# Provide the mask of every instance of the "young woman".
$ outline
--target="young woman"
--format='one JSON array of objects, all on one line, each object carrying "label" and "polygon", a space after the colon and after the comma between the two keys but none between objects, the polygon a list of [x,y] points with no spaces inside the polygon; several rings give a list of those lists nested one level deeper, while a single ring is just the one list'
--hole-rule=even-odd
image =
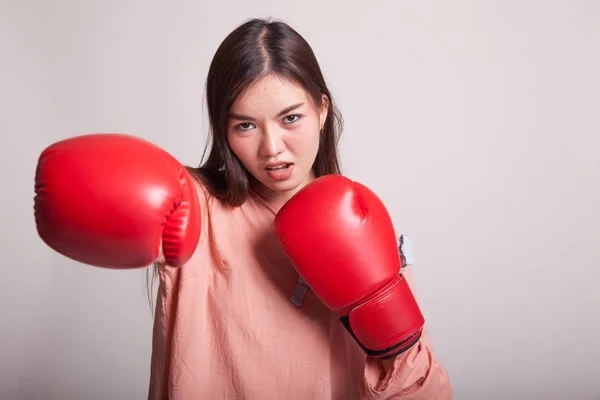
[{"label": "young woman", "polygon": [[[451,399],[452,389],[446,372],[436,358],[416,304],[410,302],[408,288],[393,292],[411,279],[410,266],[403,266],[401,275],[396,237],[384,208],[369,190],[342,177],[336,147],[343,123],[309,44],[286,23],[254,19],[238,27],[220,45],[211,64],[206,89],[213,144],[206,162],[198,168],[185,168],[158,147],[137,138],[115,134],[86,135],[55,143],[42,153],[36,175],[36,220],[39,234],[48,245],[67,256],[87,264],[112,268],[139,268],[153,264],[158,281],[149,399],[294,399]],[[353,214],[347,212],[348,198],[361,195],[359,209],[373,217],[352,229]],[[419,328],[391,339],[388,330],[403,329],[409,323]],[[360,292],[369,281],[369,303]],[[375,286],[386,279],[394,285]]]}]

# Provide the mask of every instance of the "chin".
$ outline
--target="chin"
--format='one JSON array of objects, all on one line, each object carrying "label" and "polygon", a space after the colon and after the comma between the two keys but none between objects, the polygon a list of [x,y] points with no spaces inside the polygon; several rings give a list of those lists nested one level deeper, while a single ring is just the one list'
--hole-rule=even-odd
[{"label": "chin", "polygon": [[312,179],[308,178],[308,173],[300,176],[292,176],[288,179],[280,181],[276,181],[271,179],[267,177],[261,182],[266,188],[274,193],[288,193],[292,192],[294,193],[298,191],[307,183]]},{"label": "chin", "polygon": [[277,182],[270,181],[266,186],[269,190],[275,192],[288,192],[296,189],[300,187],[302,181],[290,179],[289,180]]}]

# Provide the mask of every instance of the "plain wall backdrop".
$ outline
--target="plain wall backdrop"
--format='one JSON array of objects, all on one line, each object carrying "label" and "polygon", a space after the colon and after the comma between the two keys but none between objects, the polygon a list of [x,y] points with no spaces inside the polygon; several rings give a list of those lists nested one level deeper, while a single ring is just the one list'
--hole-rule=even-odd
[{"label": "plain wall backdrop", "polygon": [[0,281],[0,399],[127,400],[147,397],[151,343],[152,317],[145,293],[145,271],[112,271],[81,265],[51,251],[37,236],[33,217],[34,173],[38,155],[44,147],[60,139],[91,132],[127,132],[155,142],[186,164],[199,164],[207,132],[203,84],[216,47],[232,29],[249,18],[270,16],[290,23],[312,44],[347,124],[341,144],[344,173],[372,188],[386,203],[398,230],[414,237],[416,291],[428,323],[437,354],[449,372],[458,400],[520,399],[600,399],[600,162],[600,3],[593,1],[307,1],[160,1],[0,0],[0,115],[2,196],[0,241],[4,259]]}]

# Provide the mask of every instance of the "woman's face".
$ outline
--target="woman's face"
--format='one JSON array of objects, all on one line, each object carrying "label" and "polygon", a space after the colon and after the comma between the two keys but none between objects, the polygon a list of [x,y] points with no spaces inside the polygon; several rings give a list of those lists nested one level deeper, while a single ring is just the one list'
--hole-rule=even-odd
[{"label": "woman's face", "polygon": [[239,97],[231,109],[228,121],[228,141],[231,148],[245,167],[264,187],[275,199],[285,202],[299,190],[314,178],[312,167],[319,148],[320,131],[327,114],[327,99],[325,95],[320,109],[304,89],[293,82],[274,76],[268,75],[255,83]]}]

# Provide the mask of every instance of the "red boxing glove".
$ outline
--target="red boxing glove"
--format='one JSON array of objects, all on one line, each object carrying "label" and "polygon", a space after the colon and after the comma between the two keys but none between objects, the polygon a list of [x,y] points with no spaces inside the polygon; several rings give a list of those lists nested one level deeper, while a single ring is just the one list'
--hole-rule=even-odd
[{"label": "red boxing glove", "polygon": [[281,208],[275,220],[275,234],[300,275],[323,303],[339,315],[340,320],[368,355],[381,359],[394,357],[414,345],[420,337],[424,323],[424,318],[401,270],[401,259],[390,215],[380,199],[369,188],[338,175],[328,175],[318,178],[303,188]]},{"label": "red boxing glove", "polygon": [[193,179],[184,167],[165,151],[142,139],[122,134],[90,134],[63,140],[48,147],[40,155],[35,178],[35,217],[38,234],[47,245],[69,258],[91,265],[109,268],[138,268],[147,267],[157,260],[161,246],[167,265],[178,267],[189,260],[196,248],[200,233],[200,206]]}]

